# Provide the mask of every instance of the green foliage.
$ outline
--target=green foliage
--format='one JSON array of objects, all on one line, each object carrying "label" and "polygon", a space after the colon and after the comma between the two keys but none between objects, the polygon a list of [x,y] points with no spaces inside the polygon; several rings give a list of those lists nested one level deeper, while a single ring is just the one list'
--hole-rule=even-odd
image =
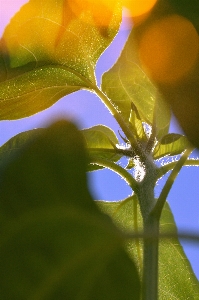
[{"label": "green foliage", "polygon": [[[116,64],[107,72],[102,76],[102,89],[112,101],[124,117],[125,121],[128,122],[130,117],[131,107],[131,103],[134,103],[138,110],[143,121],[152,124],[154,120],[158,131],[157,134],[158,138],[168,133],[170,121],[170,112],[167,106],[163,101],[158,91],[149,79],[141,67],[136,47],[136,41],[134,38],[134,33],[133,30]],[[161,114],[163,110],[165,114]]]},{"label": "green foliage", "polygon": [[[197,279],[193,273],[189,263],[179,242],[178,239],[171,239],[167,240],[161,240],[159,251],[159,299],[163,300],[172,299],[178,299],[180,300],[189,299],[190,295],[195,299],[199,299],[199,287]],[[112,217],[117,226],[128,233],[131,233],[135,218],[137,218],[137,229],[141,230],[143,229],[142,218],[139,210],[137,207],[137,212],[134,211],[134,205],[135,199],[124,200],[126,201],[114,202],[105,202],[101,201],[97,202],[102,211]],[[163,233],[169,232],[175,234],[177,230],[174,219],[168,204],[167,202],[162,212],[160,223],[160,232]],[[142,243],[140,239],[138,247],[136,245],[136,241],[129,240],[126,246],[130,255],[140,268],[141,262],[140,260],[142,255]],[[133,210],[134,212],[133,217],[132,216]]]},{"label": "green foliage", "polygon": [[35,129],[20,133],[13,137],[7,142],[2,146],[0,148],[0,170],[2,171],[9,161],[12,161],[14,157],[16,157],[21,150],[21,148],[25,146],[26,144],[28,145],[31,141],[37,137],[42,133],[44,129],[40,128],[41,129]]},{"label": "green foliage", "polygon": [[[81,89],[88,89],[95,85],[95,66],[98,59],[102,53],[112,41],[118,30],[121,18],[121,11],[116,7],[105,36],[100,32],[100,28],[92,19],[92,15],[90,11],[83,12],[79,17],[71,16],[72,12],[66,7],[62,7],[68,2],[64,0],[53,1],[55,0],[41,1],[32,0],[25,4],[21,9],[14,17],[5,30],[0,46],[0,120],[17,119],[31,115],[47,108],[52,105],[63,96]],[[64,17],[65,26],[61,25]]]},{"label": "green foliage", "polygon": [[86,182],[86,155],[82,136],[73,125],[64,121],[57,123],[45,130],[40,136],[33,139],[28,145],[21,148],[17,156],[12,162],[7,164],[6,170],[2,175],[0,196],[1,232],[0,253],[1,259],[0,266],[1,270],[0,291],[2,299],[38,299],[127,299],[139,299],[140,284],[137,270],[125,251],[123,246],[125,239],[121,231],[116,228],[110,219],[100,212],[89,193]]},{"label": "green foliage", "polygon": [[[123,131],[120,135],[126,145],[120,145],[116,134],[109,128],[103,125],[99,125],[80,131],[72,124],[66,121],[60,121],[46,129],[37,129],[22,133],[14,137],[0,148],[0,222],[1,226],[0,253],[0,292],[2,299],[9,300],[25,299],[46,300],[63,299],[130,300],[199,299],[199,285],[187,259],[177,238],[177,232],[174,220],[166,199],[177,175],[184,164],[189,165],[195,164],[187,158],[193,148],[186,136],[169,133],[171,113],[170,106],[164,102],[164,98],[178,99],[171,104],[174,111],[179,107],[178,96],[187,97],[186,84],[164,86],[153,81],[148,77],[141,64],[138,49],[139,39],[142,31],[152,20],[167,14],[169,0],[160,0],[146,22],[132,30],[119,58],[113,67],[103,75],[101,88],[96,85],[95,70],[97,60],[114,39],[120,27],[122,11],[119,1],[107,6],[104,1],[98,1],[95,5],[92,1],[52,0],[44,1],[30,0],[14,17],[8,25],[0,42],[0,120],[8,120],[22,118],[34,114],[51,106],[62,97],[81,89],[85,89],[96,94],[107,107]],[[120,175],[132,189],[132,195],[123,201],[109,203],[102,201],[95,204],[87,187],[86,171],[95,171],[102,168],[108,168]],[[171,169],[171,173],[157,200],[154,195],[154,190],[157,180]],[[179,160],[163,165],[158,162],[166,157],[180,155]],[[117,163],[124,157],[128,158],[128,164],[124,168]],[[158,232],[170,234],[169,238],[162,240]],[[196,71],[191,78],[191,88],[197,77]],[[188,125],[193,131],[193,125],[190,121]],[[177,12],[178,1],[174,5]],[[185,112],[184,107],[182,113],[182,118]],[[169,7],[169,14],[173,10]]]},{"label": "green foliage", "polygon": [[[82,130],[83,135],[86,141],[86,147],[87,147],[90,158],[95,160],[96,158],[109,159],[110,161],[117,162],[121,157],[121,155],[117,154],[116,148],[119,143],[119,142],[114,132],[109,128],[105,126],[99,125],[91,128]],[[98,169],[102,167],[94,165],[89,164],[88,169],[89,171],[93,171]]]},{"label": "green foliage", "polygon": [[177,155],[183,152],[184,150],[185,149],[191,146],[190,143],[186,137],[187,136],[185,136],[178,134],[166,134],[156,146],[153,153],[155,159],[157,159],[163,157],[167,155]]}]

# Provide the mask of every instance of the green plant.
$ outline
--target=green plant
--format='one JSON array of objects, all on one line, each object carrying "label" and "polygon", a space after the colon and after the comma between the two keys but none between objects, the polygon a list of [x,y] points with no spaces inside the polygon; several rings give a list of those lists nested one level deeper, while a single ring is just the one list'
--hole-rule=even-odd
[{"label": "green plant", "polygon": [[[0,148],[1,189],[0,194],[1,227],[2,237],[0,245],[1,261],[1,278],[0,291],[3,299],[131,299],[156,300],[159,288],[159,299],[199,299],[199,286],[181,247],[178,241],[175,224],[166,199],[174,181],[183,165],[197,165],[199,162],[187,159],[194,148],[184,135],[168,133],[171,115],[169,106],[164,102],[159,91],[142,70],[137,51],[137,38],[136,31],[132,31],[119,59],[111,69],[103,75],[101,88],[96,85],[95,72],[95,65],[102,52],[108,47],[118,32],[121,19],[122,8],[117,2],[111,11],[104,3],[99,2],[97,8],[88,1],[78,7],[77,15],[72,9],[69,1],[42,1],[30,0],[12,20],[7,28],[1,41],[0,67],[1,120],[23,118],[47,108],[67,94],[84,89],[96,94],[106,106],[120,126],[122,131],[121,137],[126,146],[120,146],[117,136],[110,128],[100,125],[79,132],[74,125],[65,121],[59,121],[47,129],[39,129],[18,134]],[[94,203],[87,188],[85,171],[96,171],[102,168],[108,168],[121,176],[132,189],[132,195],[123,201],[107,203],[102,201]],[[158,199],[154,198],[154,189],[158,180],[169,171],[171,172]],[[160,166],[159,161],[167,156],[181,155],[177,161]],[[117,162],[124,156],[128,158],[128,165],[123,169]],[[105,16],[103,20],[100,13],[103,9]]]}]

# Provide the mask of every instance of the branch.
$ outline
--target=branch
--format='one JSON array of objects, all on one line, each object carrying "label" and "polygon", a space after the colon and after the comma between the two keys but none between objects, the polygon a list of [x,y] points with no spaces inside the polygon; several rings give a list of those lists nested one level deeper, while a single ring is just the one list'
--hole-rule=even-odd
[{"label": "branch", "polygon": [[176,178],[180,171],[183,166],[187,160],[188,156],[190,155],[193,150],[193,148],[189,148],[188,150],[187,148],[175,165],[163,188],[159,197],[154,208],[151,213],[159,217],[160,217],[163,207],[166,201],[168,195]]},{"label": "branch", "polygon": [[[177,161],[175,162],[173,162],[166,164],[158,169],[157,174],[157,179],[162,177],[163,176],[168,172],[173,169],[174,169],[174,168],[177,163]],[[184,164],[183,166],[199,166],[199,160],[197,159],[187,159]]]},{"label": "branch", "polygon": [[132,189],[135,193],[137,191],[138,185],[136,181],[131,174],[124,169],[118,165],[108,160],[104,159],[92,159],[92,157],[89,161],[90,164],[96,164],[100,166],[102,166],[109,169],[113,171],[122,177]]}]

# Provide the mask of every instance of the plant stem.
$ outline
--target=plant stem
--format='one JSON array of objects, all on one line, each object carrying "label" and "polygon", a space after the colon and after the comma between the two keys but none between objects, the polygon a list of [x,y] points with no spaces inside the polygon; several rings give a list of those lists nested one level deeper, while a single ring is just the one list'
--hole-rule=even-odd
[{"label": "plant stem", "polygon": [[144,300],[157,300],[158,298],[158,253],[159,237],[158,239],[159,233],[159,219],[157,219],[154,215],[150,215],[146,221],[144,221],[144,235],[152,236],[152,238],[144,238],[144,249],[143,272],[143,284],[142,289],[143,293],[142,298]]},{"label": "plant stem", "polygon": [[[168,163],[158,169],[157,174],[157,179],[158,179],[165,175],[165,174],[173,169],[174,169],[174,168],[177,163],[177,161],[169,163]],[[199,160],[197,159],[191,158],[186,160],[183,166],[199,166]]]},{"label": "plant stem", "polygon": [[[139,182],[139,186],[137,194],[143,219],[144,231],[144,236],[146,236],[143,241],[143,250],[144,254],[143,259],[143,276],[142,287],[143,295],[142,300],[158,300],[158,247],[159,239],[158,241],[159,229],[159,219],[153,214],[151,214],[155,205],[154,190],[156,179],[156,173],[157,169],[154,163],[148,159],[145,164],[145,176],[143,180]],[[154,238],[149,238],[149,236],[154,236]]]},{"label": "plant stem", "polygon": [[[167,181],[154,208],[151,209],[151,204],[148,210],[143,210],[144,235],[154,236],[154,238],[144,238],[144,250],[143,273],[143,289],[142,287],[143,295],[143,300],[158,300],[158,257],[159,235],[159,222],[162,210],[168,194],[172,186],[174,181],[183,165],[192,151],[194,149],[187,149],[183,154],[180,159],[176,164]],[[145,189],[145,192],[141,191],[138,195],[140,195],[140,204],[147,196],[147,190],[148,192],[149,198],[147,202],[152,204],[152,192],[154,188],[156,174],[154,171],[154,175],[150,178],[150,175],[146,174],[145,179],[146,183],[142,182],[142,188]],[[146,165],[146,169],[150,174],[149,170]],[[147,181],[147,176],[149,177]]]},{"label": "plant stem", "polygon": [[155,164],[151,160],[147,159],[144,166],[145,173],[144,177],[142,181],[137,183],[138,185],[138,189],[137,194],[143,221],[148,219],[149,216],[155,205],[154,190],[155,185],[156,181],[156,176],[157,168]]},{"label": "plant stem", "polygon": [[[105,94],[97,87],[93,89],[107,107],[114,117],[120,126],[129,141],[134,152],[139,158],[141,163],[144,165],[146,173],[143,181],[138,183],[134,179],[129,181],[131,186],[136,193],[138,197],[139,202],[144,224],[144,233],[152,232],[156,237],[159,232],[159,220],[155,216],[150,214],[155,204],[154,193],[154,188],[157,176],[155,164],[151,161],[150,157],[146,154],[144,150],[138,143],[134,135],[121,115],[114,106]],[[148,239],[144,239],[144,251],[143,274],[143,300],[157,300],[158,298],[158,237],[153,241],[147,238]],[[115,164],[112,166],[106,164],[102,166],[110,168],[118,173],[128,182],[129,173],[125,171],[127,173],[125,174],[123,169],[117,171],[114,166]],[[126,180],[125,175],[128,179]]]},{"label": "plant stem", "polygon": [[142,148],[139,145],[134,135],[123,118],[122,116],[115,107],[113,103],[111,101],[97,86],[93,86],[93,90],[106,106],[113,116],[118,123],[121,128],[129,141],[134,151],[140,158],[140,160],[144,162],[146,159],[146,155]]}]

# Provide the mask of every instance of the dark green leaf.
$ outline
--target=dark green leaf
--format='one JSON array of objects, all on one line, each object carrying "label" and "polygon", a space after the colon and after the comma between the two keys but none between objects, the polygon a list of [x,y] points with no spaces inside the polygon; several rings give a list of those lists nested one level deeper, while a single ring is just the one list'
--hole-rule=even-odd
[{"label": "dark green leaf", "polygon": [[129,121],[131,108],[131,103],[133,102],[140,114],[142,120],[150,124],[153,124],[154,110],[156,110],[156,118],[157,136],[160,137],[168,133],[170,118],[170,111],[167,105],[163,101],[158,91],[141,68],[136,47],[136,42],[133,31],[132,31],[119,59],[115,65],[107,72],[103,75],[102,82],[102,88],[103,90],[121,112],[127,123]]},{"label": "dark green leaf", "polygon": [[[182,300],[187,299],[199,299],[199,286],[198,281],[195,276],[180,244],[178,240],[163,240],[160,242],[159,257],[159,299],[163,300],[174,299]],[[107,202],[99,201],[99,206],[102,210],[112,217],[117,226],[129,232],[134,230],[134,216],[133,212],[134,210],[133,201],[127,201],[123,204],[122,202]],[[177,229],[175,224],[174,219],[168,204],[166,204],[161,217],[161,232],[172,232],[176,233]],[[134,240],[127,245],[127,248],[131,256],[137,263],[139,266],[139,259],[136,246]],[[138,216],[140,231],[142,228],[142,220],[140,212]]]},{"label": "dark green leaf", "polygon": [[45,129],[41,128],[37,129],[36,129],[20,133],[13,137],[0,147],[0,170],[4,169],[3,168],[4,165],[5,167],[7,163],[13,159],[19,154],[21,153],[22,148],[43,133]]},{"label": "dark green leaf", "polygon": [[[8,25],[0,42],[0,119],[15,119],[25,117],[47,108],[53,104],[62,97],[68,94],[83,88],[90,89],[96,84],[95,73],[95,66],[97,61],[102,53],[110,44],[118,31],[121,20],[121,9],[116,2],[111,11],[104,3],[93,5],[86,2],[77,4],[74,8],[74,1],[58,0],[47,0],[45,1],[29,0],[14,17]],[[99,16],[103,15],[107,17],[106,24],[101,23]]]},{"label": "dark green leaf", "polygon": [[86,156],[83,137],[71,123],[61,121],[46,129],[41,135],[34,139],[21,150],[20,155],[8,163],[0,183],[0,229],[1,233],[0,246],[0,295],[3,300],[24,300],[28,299],[43,300],[83,299],[88,300],[139,299],[139,279],[135,266],[125,251],[123,245],[124,241],[122,234],[107,216],[101,213],[92,199],[87,187],[86,176]]},{"label": "dark green leaf", "polygon": [[164,136],[161,140],[161,144],[163,145],[173,143],[178,140],[183,136],[179,134],[170,133],[172,134],[168,134]]}]

